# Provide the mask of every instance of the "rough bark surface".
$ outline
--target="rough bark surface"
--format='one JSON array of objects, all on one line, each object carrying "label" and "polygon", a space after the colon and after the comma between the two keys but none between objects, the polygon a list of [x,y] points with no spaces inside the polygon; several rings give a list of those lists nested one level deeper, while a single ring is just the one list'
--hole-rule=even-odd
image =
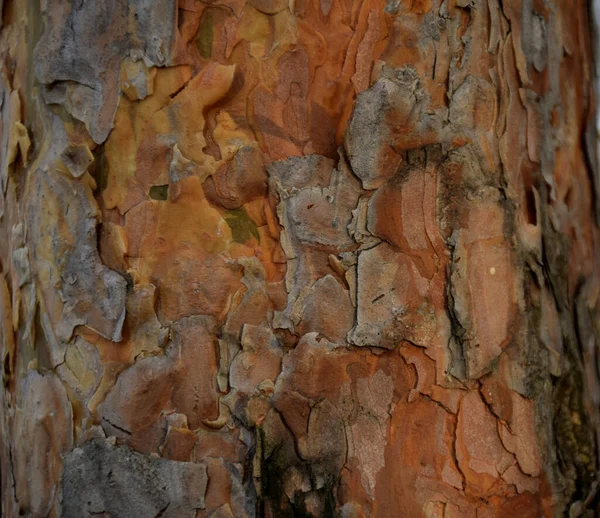
[{"label": "rough bark surface", "polygon": [[4,0],[0,38],[0,189],[1,487],[3,516],[223,517],[292,516],[485,518],[496,517],[581,516],[595,506],[598,470],[600,305],[600,213],[590,32],[586,1],[565,0],[30,0]]}]

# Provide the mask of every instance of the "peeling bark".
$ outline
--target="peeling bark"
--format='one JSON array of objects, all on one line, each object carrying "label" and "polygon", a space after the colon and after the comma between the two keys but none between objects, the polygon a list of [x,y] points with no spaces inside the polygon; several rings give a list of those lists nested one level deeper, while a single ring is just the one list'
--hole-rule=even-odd
[{"label": "peeling bark", "polygon": [[252,517],[265,516],[418,517],[591,516],[597,509],[600,378],[600,241],[593,60],[589,12],[584,2],[521,0],[103,0],[0,1],[0,110],[0,340],[2,365],[0,466],[3,516]]}]

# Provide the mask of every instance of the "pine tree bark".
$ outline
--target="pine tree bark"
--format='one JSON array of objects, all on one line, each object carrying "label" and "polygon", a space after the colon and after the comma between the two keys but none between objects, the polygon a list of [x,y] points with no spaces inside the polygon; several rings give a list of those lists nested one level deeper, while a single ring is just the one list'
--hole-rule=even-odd
[{"label": "pine tree bark", "polygon": [[591,33],[587,1],[552,0],[4,0],[1,10],[0,303],[2,362],[1,470],[2,516],[227,517],[297,516],[482,518],[593,515],[597,500],[600,316],[600,178],[597,165]]}]

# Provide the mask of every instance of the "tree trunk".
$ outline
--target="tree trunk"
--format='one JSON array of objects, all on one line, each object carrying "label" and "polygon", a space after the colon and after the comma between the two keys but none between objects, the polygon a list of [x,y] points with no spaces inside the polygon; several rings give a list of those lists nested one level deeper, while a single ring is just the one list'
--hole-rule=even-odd
[{"label": "tree trunk", "polygon": [[2,516],[127,517],[520,517],[593,515],[597,504],[600,314],[600,177],[597,170],[592,43],[587,1],[577,0],[5,0],[1,28],[0,305],[2,360],[1,474]]}]

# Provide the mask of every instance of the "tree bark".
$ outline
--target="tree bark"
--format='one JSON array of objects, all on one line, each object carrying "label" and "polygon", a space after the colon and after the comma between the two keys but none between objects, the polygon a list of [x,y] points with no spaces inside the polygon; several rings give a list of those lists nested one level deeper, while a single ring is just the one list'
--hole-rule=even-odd
[{"label": "tree bark", "polygon": [[600,178],[597,165],[592,41],[587,1],[555,0],[5,0],[1,8],[0,303],[2,362],[1,466],[2,516],[225,517],[520,517],[593,515],[597,505],[600,307]]}]

